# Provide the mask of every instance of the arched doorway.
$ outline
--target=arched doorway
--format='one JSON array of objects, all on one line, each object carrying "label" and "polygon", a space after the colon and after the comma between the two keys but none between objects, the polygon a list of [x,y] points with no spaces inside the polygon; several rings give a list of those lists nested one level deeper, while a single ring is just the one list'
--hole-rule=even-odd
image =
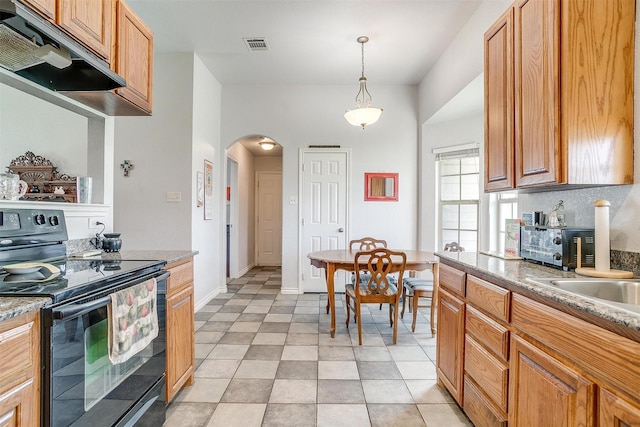
[{"label": "arched doorway", "polygon": [[[227,230],[227,278],[238,278],[255,266],[261,265],[272,266],[281,266],[282,247],[282,148],[276,141],[262,135],[250,135],[237,139],[227,150],[227,164],[226,185],[228,194],[226,198]],[[263,147],[267,143],[273,143],[272,149],[267,150]]]}]

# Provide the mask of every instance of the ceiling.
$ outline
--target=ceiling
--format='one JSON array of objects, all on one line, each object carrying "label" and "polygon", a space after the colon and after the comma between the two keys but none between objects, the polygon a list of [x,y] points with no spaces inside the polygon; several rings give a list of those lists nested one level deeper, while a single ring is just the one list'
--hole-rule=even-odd
[{"label": "ceiling", "polygon": [[[349,85],[356,92],[361,69],[361,50],[356,38],[366,34],[370,39],[365,45],[365,75],[372,90],[378,85],[418,85],[483,0],[233,0],[127,0],[129,4],[153,31],[156,53],[179,52],[195,52],[205,65],[222,85],[240,84],[281,85]],[[269,50],[250,51],[242,38],[265,38]]]},{"label": "ceiling", "polygon": [[[481,2],[480,0],[290,0],[128,0],[129,4],[153,30],[156,52],[195,52],[221,84],[273,84],[352,85],[356,88],[361,69],[360,45],[355,41],[359,35],[367,35],[371,39],[365,46],[365,73],[371,85],[414,85],[419,83]],[[250,52],[242,39],[247,37],[265,37],[269,47],[267,51]]]}]

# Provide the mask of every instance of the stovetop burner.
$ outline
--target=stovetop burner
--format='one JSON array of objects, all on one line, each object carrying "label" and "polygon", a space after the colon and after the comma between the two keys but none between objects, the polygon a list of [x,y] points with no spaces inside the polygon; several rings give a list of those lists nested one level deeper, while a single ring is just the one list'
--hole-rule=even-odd
[{"label": "stovetop burner", "polygon": [[164,261],[103,260],[99,259],[89,260],[64,259],[48,262],[60,269],[60,274],[52,275],[47,271],[42,270],[26,274],[0,274],[0,296],[48,296],[56,302],[70,299],[104,289],[106,283],[113,286],[122,279],[129,278],[133,275],[141,275],[147,270],[156,271],[164,265]]}]

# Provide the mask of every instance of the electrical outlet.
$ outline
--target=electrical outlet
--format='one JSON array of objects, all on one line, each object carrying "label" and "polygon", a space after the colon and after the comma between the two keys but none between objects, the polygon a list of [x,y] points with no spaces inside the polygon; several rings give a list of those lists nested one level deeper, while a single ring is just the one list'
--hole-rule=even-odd
[{"label": "electrical outlet", "polygon": [[88,228],[90,229],[94,229],[101,228],[102,226],[102,218],[98,217],[90,217],[88,220]]},{"label": "electrical outlet", "polygon": [[181,201],[181,192],[167,192],[166,195],[166,202],[173,203],[180,203]]}]

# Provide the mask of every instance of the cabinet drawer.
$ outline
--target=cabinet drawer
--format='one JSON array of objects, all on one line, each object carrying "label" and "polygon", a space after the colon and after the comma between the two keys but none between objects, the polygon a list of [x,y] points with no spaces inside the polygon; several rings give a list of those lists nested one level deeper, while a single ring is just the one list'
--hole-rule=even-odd
[{"label": "cabinet drawer", "polygon": [[482,393],[471,379],[465,375],[464,382],[464,411],[476,427],[477,426],[500,427],[507,427],[507,418],[497,410],[494,406]]},{"label": "cabinet drawer", "polygon": [[465,338],[465,353],[464,366],[465,374],[474,379],[477,383],[482,385],[482,389],[491,400],[502,410],[506,413],[507,409],[508,383],[508,369],[507,365],[496,358],[492,355],[471,337],[467,335]]},{"label": "cabinet drawer", "polygon": [[4,390],[6,386],[12,386],[33,377],[35,372],[35,367],[39,365],[39,332],[37,312],[32,312],[2,322],[0,325],[0,363],[2,367],[0,374],[0,389]]},{"label": "cabinet drawer", "polygon": [[509,347],[509,330],[504,327],[495,321],[486,316],[471,306],[467,304],[466,317],[466,332],[471,335],[479,342],[505,362],[508,361]]},{"label": "cabinet drawer", "polygon": [[193,282],[193,263],[191,259],[188,259],[183,262],[171,264],[166,267],[171,272],[171,276],[169,278],[167,282],[167,293],[170,294],[176,290],[184,286]]},{"label": "cabinet drawer", "polygon": [[467,289],[466,294],[468,302],[492,315],[496,316],[497,319],[509,322],[510,308],[510,291],[473,276],[469,275],[467,279]]},{"label": "cabinet drawer", "polygon": [[463,272],[456,269],[443,264],[439,264],[439,286],[445,287],[455,293],[459,295],[464,297],[465,293],[465,287],[466,273]]}]

